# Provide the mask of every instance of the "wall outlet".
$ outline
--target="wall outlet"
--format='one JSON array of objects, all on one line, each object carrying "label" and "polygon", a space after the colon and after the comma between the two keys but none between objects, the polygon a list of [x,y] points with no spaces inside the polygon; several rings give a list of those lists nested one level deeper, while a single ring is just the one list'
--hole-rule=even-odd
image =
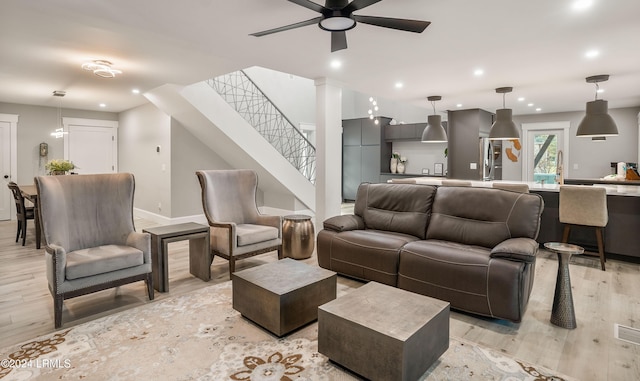
[{"label": "wall outlet", "polygon": [[579,165],[576,163],[573,164],[573,169],[576,170],[580,169],[579,168]]},{"label": "wall outlet", "polygon": [[477,163],[470,163],[470,169],[473,170],[477,169]]},{"label": "wall outlet", "polygon": [[422,174],[424,174],[428,175],[430,171],[429,168],[423,168],[422,170]]}]

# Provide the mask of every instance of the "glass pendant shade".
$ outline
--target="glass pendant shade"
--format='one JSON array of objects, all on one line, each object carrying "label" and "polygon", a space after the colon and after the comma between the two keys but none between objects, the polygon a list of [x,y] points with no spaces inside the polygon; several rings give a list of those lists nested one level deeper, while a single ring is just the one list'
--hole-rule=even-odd
[{"label": "glass pendant shade", "polygon": [[436,143],[447,142],[447,136],[444,128],[441,122],[441,115],[428,115],[428,123],[423,131],[421,141],[424,143]]},{"label": "glass pendant shade", "polygon": [[520,139],[520,135],[517,127],[513,121],[512,116],[512,109],[497,109],[496,112],[496,120],[492,126],[490,130],[489,139],[496,140],[503,140]]},{"label": "glass pendant shade", "polygon": [[586,109],[586,114],[580,123],[577,130],[576,136],[587,137],[618,136],[618,129],[612,117],[608,113],[608,102],[604,100],[596,100],[594,101],[587,102]]}]

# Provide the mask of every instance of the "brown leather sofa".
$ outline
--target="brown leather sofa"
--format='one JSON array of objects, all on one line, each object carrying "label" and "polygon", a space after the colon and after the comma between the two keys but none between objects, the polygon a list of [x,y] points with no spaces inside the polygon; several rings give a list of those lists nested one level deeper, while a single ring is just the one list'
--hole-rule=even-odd
[{"label": "brown leather sofa", "polygon": [[317,255],[320,266],[350,277],[383,283],[450,302],[452,308],[477,314],[520,322],[525,311],[534,280],[535,260],[538,248],[537,237],[544,203],[540,196],[490,188],[456,187],[404,184],[376,184],[362,183],[358,189],[353,215],[343,215],[327,219],[317,238]]}]

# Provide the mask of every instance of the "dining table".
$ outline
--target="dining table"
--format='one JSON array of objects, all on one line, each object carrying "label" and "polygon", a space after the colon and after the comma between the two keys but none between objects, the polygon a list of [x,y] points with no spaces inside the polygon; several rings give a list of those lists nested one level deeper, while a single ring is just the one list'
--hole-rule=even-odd
[{"label": "dining table", "polygon": [[33,183],[29,185],[20,185],[18,186],[24,198],[32,202],[34,206],[34,220],[36,235],[36,248],[39,249],[41,248],[41,228],[39,212],[38,207],[38,199],[37,188]]}]

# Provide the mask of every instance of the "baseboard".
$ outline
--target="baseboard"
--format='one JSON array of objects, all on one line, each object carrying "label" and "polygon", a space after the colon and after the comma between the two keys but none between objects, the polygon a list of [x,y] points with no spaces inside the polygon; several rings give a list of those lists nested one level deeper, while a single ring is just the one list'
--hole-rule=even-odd
[{"label": "baseboard", "polygon": [[137,208],[134,208],[134,217],[146,219],[161,225],[169,225],[190,222],[205,224],[209,224],[204,214],[188,216],[177,217],[173,218],[164,216],[141,209]]}]

